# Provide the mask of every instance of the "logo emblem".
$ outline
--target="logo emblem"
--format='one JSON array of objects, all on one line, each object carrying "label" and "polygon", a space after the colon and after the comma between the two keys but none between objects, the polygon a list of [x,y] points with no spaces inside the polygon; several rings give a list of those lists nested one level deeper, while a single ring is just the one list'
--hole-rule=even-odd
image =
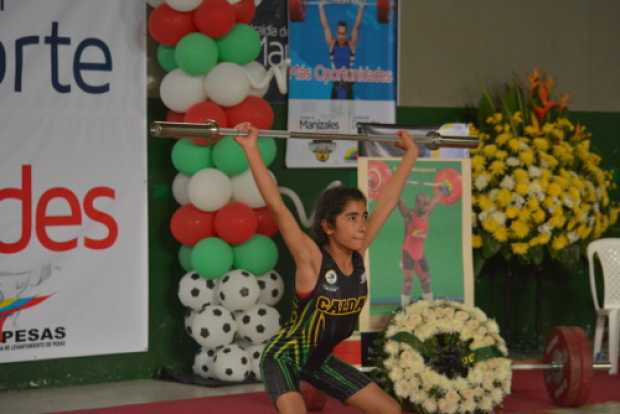
[{"label": "logo emblem", "polygon": [[325,277],[326,281],[330,284],[335,284],[337,281],[337,275],[335,271],[334,270],[330,270],[326,272]]},{"label": "logo emblem", "polygon": [[0,271],[0,343],[3,343],[3,331],[4,325],[7,319],[28,308],[34,307],[49,298],[51,295],[42,296],[36,295],[30,295],[27,293],[42,284],[52,275],[52,271],[59,268],[48,263],[39,269],[34,269],[29,271],[13,272]]}]

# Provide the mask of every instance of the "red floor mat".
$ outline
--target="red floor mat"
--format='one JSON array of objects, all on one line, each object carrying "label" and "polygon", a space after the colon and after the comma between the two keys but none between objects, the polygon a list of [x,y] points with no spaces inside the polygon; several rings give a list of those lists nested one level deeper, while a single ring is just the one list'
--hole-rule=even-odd
[{"label": "red floor mat", "polygon": [[[57,414],[191,414],[199,413],[204,414],[274,414],[276,411],[265,393],[244,394],[185,400],[168,401],[144,404],[129,405],[97,409],[71,411]],[[541,413],[550,408],[555,408],[547,395],[543,381],[542,373],[538,371],[515,371],[513,378],[513,388],[512,393],[504,402],[503,414],[524,413]],[[620,401],[620,376],[610,376],[606,373],[596,372],[589,404],[600,403],[610,401]],[[323,412],[331,414],[359,414],[358,410],[345,406],[334,400],[329,400]]]}]

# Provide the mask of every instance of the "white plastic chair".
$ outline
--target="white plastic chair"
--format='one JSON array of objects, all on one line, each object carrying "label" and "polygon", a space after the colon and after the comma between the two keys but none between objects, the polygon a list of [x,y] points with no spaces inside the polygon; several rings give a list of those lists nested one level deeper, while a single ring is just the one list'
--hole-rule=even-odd
[{"label": "white plastic chair", "polygon": [[[605,318],[607,317],[609,322],[608,329],[609,357],[611,365],[610,374],[617,374],[620,342],[620,238],[603,238],[592,242],[588,245],[587,252],[589,267],[589,276],[594,305],[597,316],[593,351],[595,360],[601,350],[603,334],[605,329]],[[603,273],[604,291],[603,306],[601,307],[598,302],[594,270],[594,257],[595,253],[600,260]]]}]

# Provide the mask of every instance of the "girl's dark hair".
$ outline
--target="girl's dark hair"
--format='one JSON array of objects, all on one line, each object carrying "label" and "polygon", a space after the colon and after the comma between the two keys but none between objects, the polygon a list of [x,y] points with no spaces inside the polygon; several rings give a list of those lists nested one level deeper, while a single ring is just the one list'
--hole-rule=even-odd
[{"label": "girl's dark hair", "polygon": [[325,221],[335,227],[335,220],[337,216],[343,212],[345,207],[349,201],[358,201],[366,203],[366,196],[358,189],[338,186],[324,191],[319,198],[316,203],[313,220],[310,230],[310,233],[315,242],[320,246],[327,244],[328,238],[320,224]]}]

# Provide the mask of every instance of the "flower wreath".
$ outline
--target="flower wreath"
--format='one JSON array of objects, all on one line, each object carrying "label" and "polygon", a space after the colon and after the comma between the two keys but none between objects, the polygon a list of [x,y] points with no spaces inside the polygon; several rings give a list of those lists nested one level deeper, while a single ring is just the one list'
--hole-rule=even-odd
[{"label": "flower wreath", "polygon": [[511,361],[507,358],[508,352],[504,341],[499,334],[499,328],[496,322],[488,318],[480,309],[449,301],[418,301],[395,314],[380,339],[375,360],[374,379],[396,398],[404,409],[416,413],[476,414],[491,413],[511,391]]}]

